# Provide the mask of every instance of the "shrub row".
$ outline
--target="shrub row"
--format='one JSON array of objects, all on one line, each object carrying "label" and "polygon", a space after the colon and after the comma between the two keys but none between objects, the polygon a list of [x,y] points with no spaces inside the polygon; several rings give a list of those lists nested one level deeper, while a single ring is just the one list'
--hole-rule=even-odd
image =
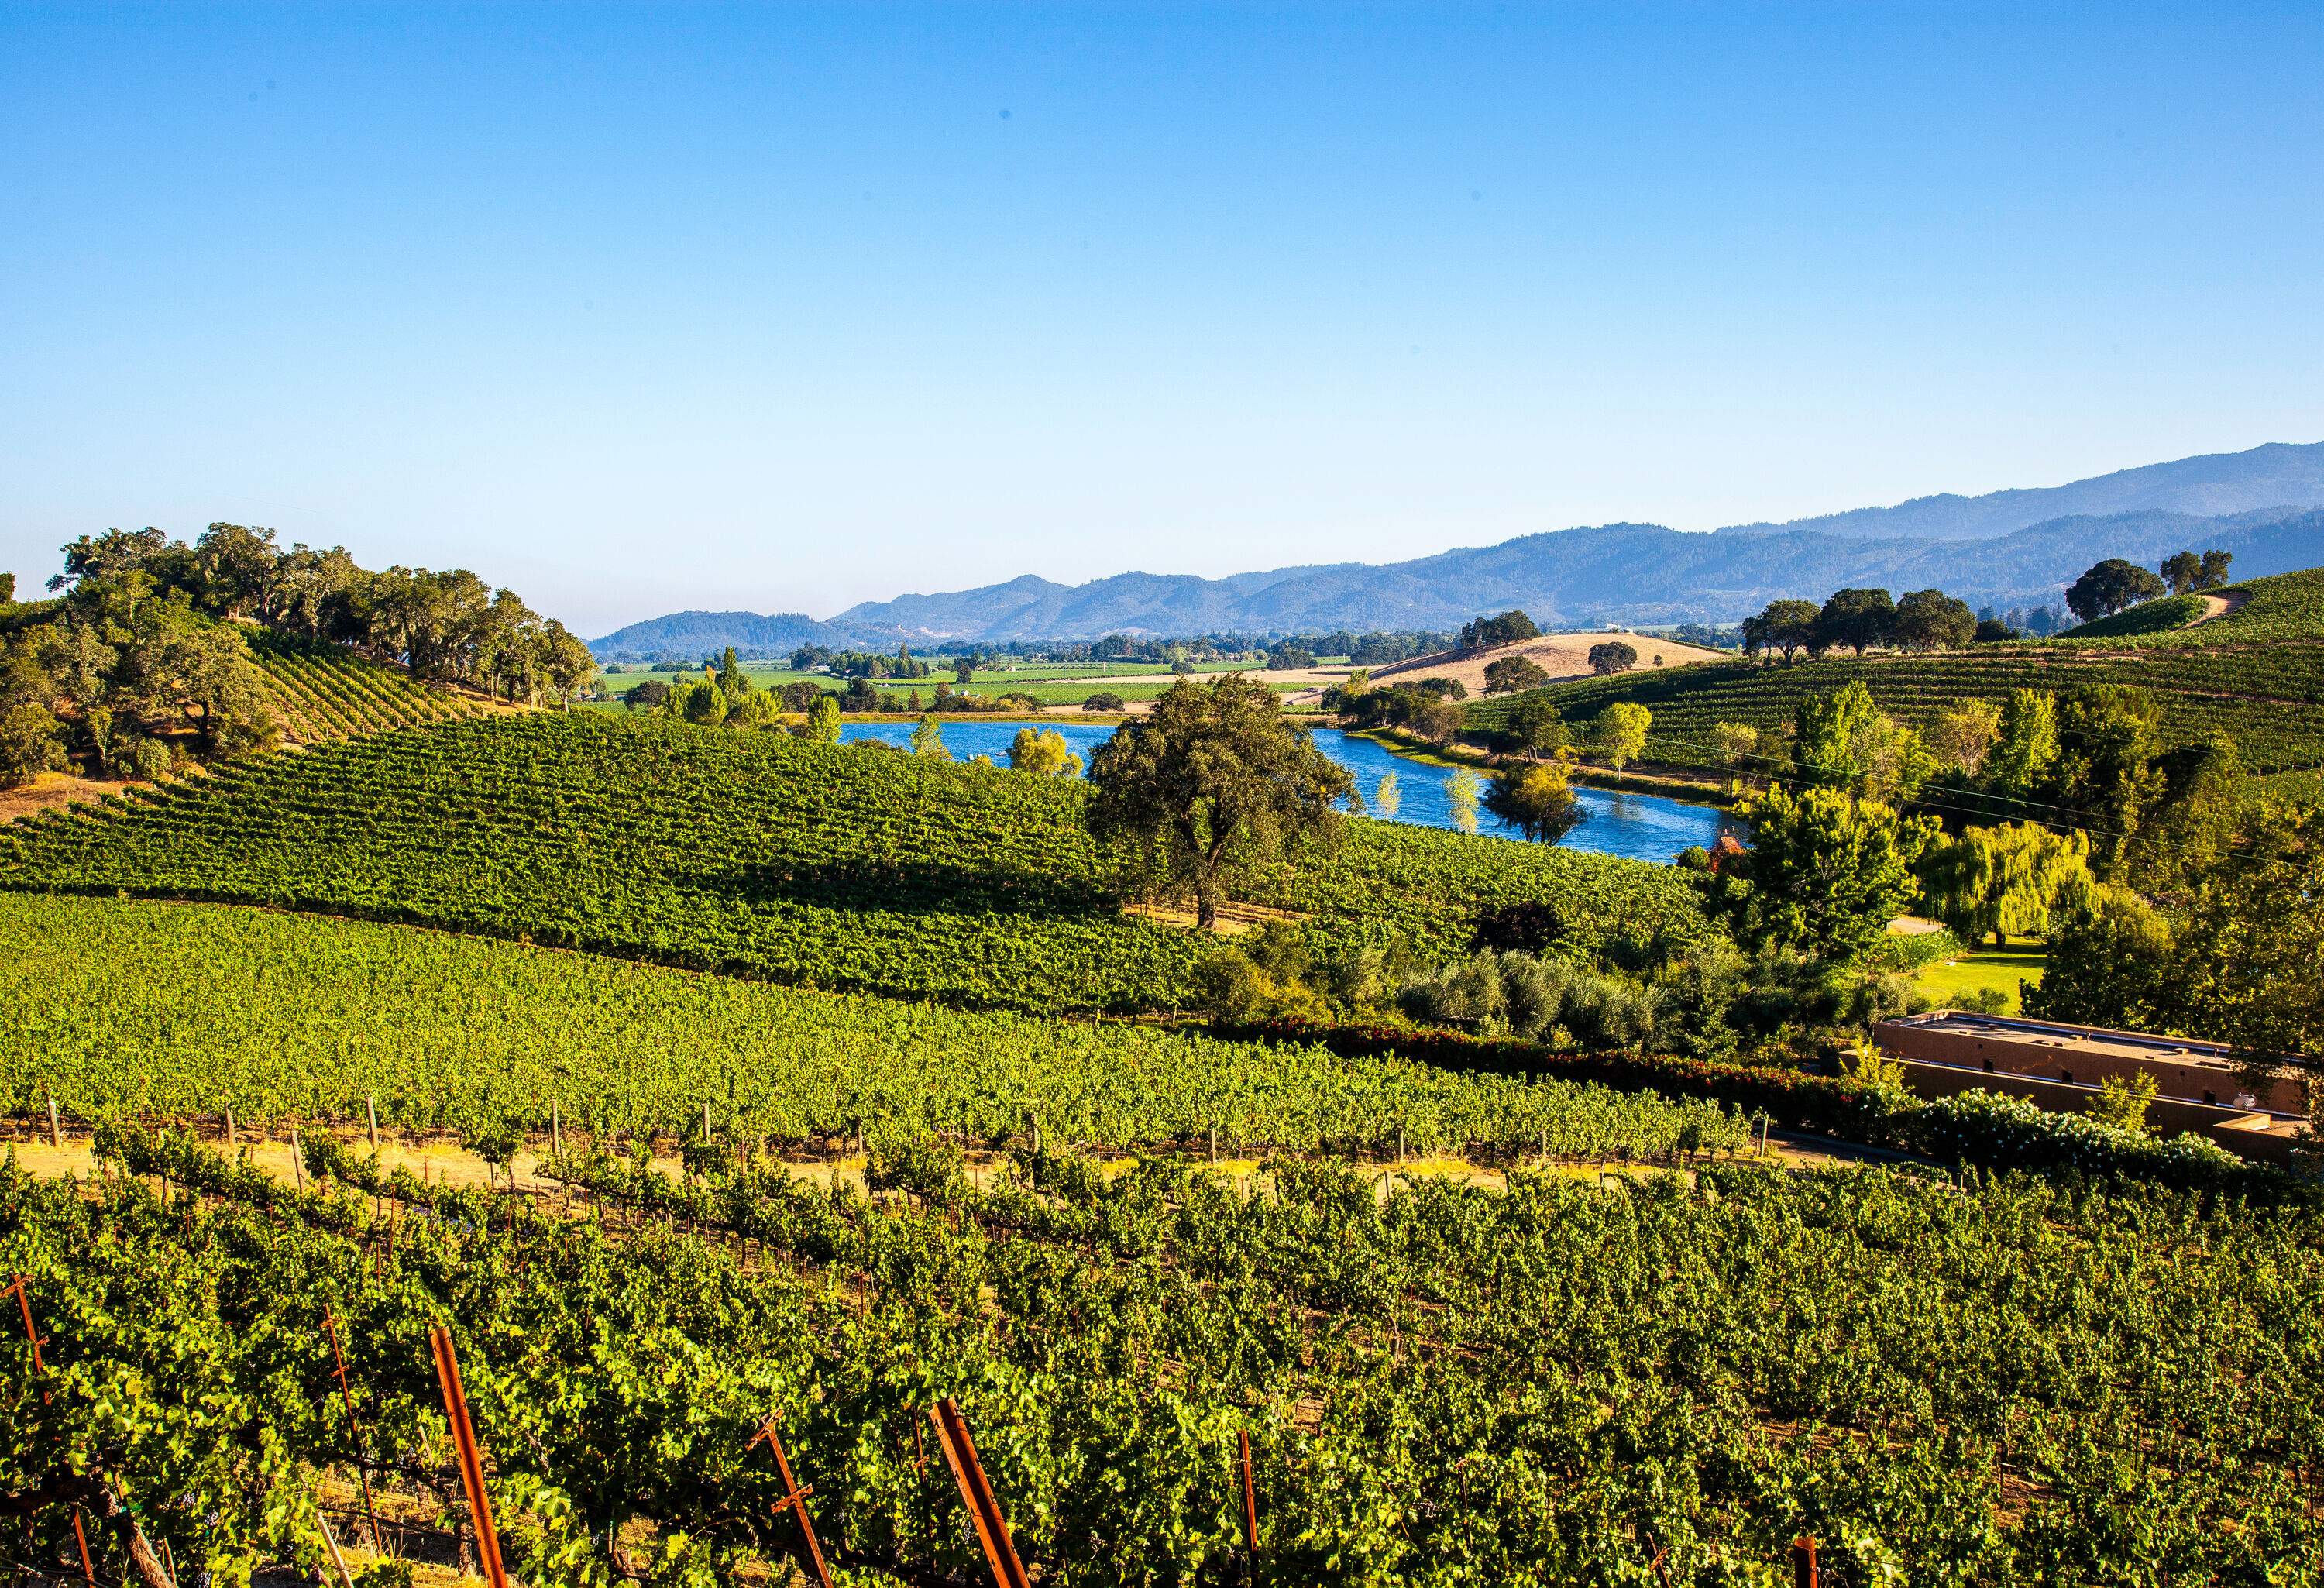
[{"label": "shrub row", "polygon": [[1235,1038],[1321,1045],[1344,1057],[1367,1057],[1393,1054],[1438,1067],[1464,1072],[1592,1082],[1626,1090],[1651,1089],[1682,1096],[1711,1100],[1748,1113],[1764,1113],[1776,1126],[1873,1140],[1879,1122],[1898,1105],[1890,1094],[1860,1082],[1792,1069],[1661,1055],[1564,1052],[1522,1039],[1478,1037],[1463,1033],[1279,1020],[1250,1026],[1222,1028],[1218,1034]]}]

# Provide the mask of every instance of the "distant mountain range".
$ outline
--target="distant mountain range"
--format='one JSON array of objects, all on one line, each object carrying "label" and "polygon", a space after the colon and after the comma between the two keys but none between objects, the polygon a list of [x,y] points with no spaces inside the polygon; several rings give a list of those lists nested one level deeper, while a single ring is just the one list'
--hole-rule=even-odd
[{"label": "distant mountain range", "polygon": [[1967,540],[1993,538],[2058,519],[2158,511],[2212,518],[2276,507],[2324,505],[2324,442],[2306,445],[2269,444],[2240,453],[2208,455],[2127,469],[2055,487],[2005,490],[1973,498],[1948,494],[1918,498],[1888,507],[1866,508],[1773,524],[1733,526],[1720,534],[1815,531],[1858,537]]},{"label": "distant mountain range", "polygon": [[809,643],[841,650],[861,643],[853,634],[799,614],[759,614],[744,612],[687,611],[634,623],[588,643],[599,660],[645,660],[662,655],[708,656],[731,645],[744,654],[760,657],[787,653]]},{"label": "distant mountain range", "polygon": [[1199,633],[1452,628],[1477,614],[1522,607],[1545,627],[1735,621],[1777,597],[1819,598],[1843,586],[1943,589],[1979,606],[2059,603],[2065,586],[2093,561],[2116,555],[2150,565],[2181,548],[2229,549],[2238,577],[2324,566],[2324,441],[2178,460],[2054,487],[1969,497],[1944,495],[1774,525],[1735,526],[1707,534],[1628,523],[1564,529],[1383,566],[1355,563],[1287,568],[1216,579],[1131,572],[1071,587],[1031,576],[968,591],[861,604],[820,624],[802,616],[689,613],[633,625],[592,644],[601,657],[667,651],[706,653],[730,643],[751,654],[773,654],[807,642],[836,646]]}]

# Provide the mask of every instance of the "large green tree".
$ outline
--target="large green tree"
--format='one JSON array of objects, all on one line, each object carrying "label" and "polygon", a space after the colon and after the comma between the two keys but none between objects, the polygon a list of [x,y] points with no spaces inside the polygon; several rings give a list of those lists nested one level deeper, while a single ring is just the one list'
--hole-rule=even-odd
[{"label": "large green tree", "polygon": [[1886,644],[1893,639],[1896,613],[1891,596],[1886,588],[1847,588],[1835,592],[1820,610],[1814,632],[1814,643],[1821,651],[1846,646],[1860,656],[1868,648]]},{"label": "large green tree", "polygon": [[1617,701],[1605,707],[1592,724],[1590,736],[1591,747],[1609,767],[1618,771],[1644,752],[1652,722],[1651,709],[1637,702]]},{"label": "large green tree", "polygon": [[1932,844],[1919,863],[1923,909],[1943,922],[1966,943],[1975,944],[1988,933],[2005,946],[2009,936],[2045,937],[2066,913],[2088,909],[2097,898],[2098,883],[2089,869],[2089,837],[2080,832],[2057,833],[2031,822],[1966,826],[1959,836]]},{"label": "large green tree", "polygon": [[1892,634],[1897,645],[1923,652],[1969,645],[1976,637],[1978,621],[1967,604],[1935,588],[1907,593],[1897,601]]},{"label": "large green tree", "polygon": [[2089,568],[2068,587],[2064,596],[2070,610],[2085,623],[2124,610],[2132,605],[2162,596],[2165,590],[2163,580],[2152,571],[2121,559],[2107,559]]},{"label": "large green tree", "polygon": [[2190,874],[2171,910],[2160,910],[2122,890],[2110,891],[2103,911],[2083,911],[2053,937],[2049,965],[2040,986],[2028,992],[2026,1008],[2039,1017],[2121,1028],[2176,1032],[2236,1045],[2261,1069],[2324,1051],[2324,806],[2263,804],[2246,808],[2235,844],[2224,846]]},{"label": "large green tree", "polygon": [[1483,795],[1483,807],[1495,817],[1518,828],[1529,840],[1555,845],[1587,816],[1572,792],[1563,764],[1536,762],[1514,768],[1495,778]]},{"label": "large green tree", "polygon": [[1497,659],[1487,665],[1484,675],[1484,692],[1487,696],[1517,692],[1538,688],[1549,682],[1548,672],[1530,659],[1517,654]]},{"label": "large green tree", "polygon": [[1743,620],[1742,634],[1745,649],[1780,652],[1784,662],[1789,665],[1796,652],[1815,643],[1820,610],[1814,602],[1788,599],[1772,602],[1759,614]]},{"label": "large green tree", "polygon": [[2000,710],[1996,738],[1984,764],[1991,787],[2010,799],[2023,800],[2046,786],[2060,754],[2056,697],[2051,691],[2023,688],[2015,690]]},{"label": "large green tree", "polygon": [[1231,672],[1202,683],[1182,679],[1141,717],[1124,724],[1093,756],[1088,777],[1094,791],[1085,808],[1089,828],[1101,841],[1129,845],[1194,892],[1200,926],[1211,928],[1234,868],[1281,854],[1299,837],[1326,829],[1335,818],[1335,803],[1355,793],[1350,774],[1319,752],[1305,729],[1286,720],[1273,690]]},{"label": "large green tree", "polygon": [[1794,794],[1779,786],[1738,810],[1753,829],[1746,868],[1749,888],[1739,896],[1745,935],[1757,942],[1774,942],[1836,959],[1852,958],[1869,946],[1919,895],[1914,867],[1939,832],[1933,819],[1901,817],[1893,807],[1834,788],[1807,788]]},{"label": "large green tree", "polygon": [[1818,782],[1886,796],[1911,798],[1934,768],[1934,757],[1916,734],[1880,710],[1868,688],[1860,680],[1852,680],[1835,692],[1803,699],[1794,713],[1794,764]]},{"label": "large green tree", "polygon": [[2059,699],[2057,720],[2059,754],[2051,772],[2048,799],[2070,820],[2091,833],[2094,863],[2103,874],[2113,878],[2142,824],[2167,790],[2166,777],[2158,764],[2160,709],[2145,691],[2120,685],[2085,685],[2068,691]]}]

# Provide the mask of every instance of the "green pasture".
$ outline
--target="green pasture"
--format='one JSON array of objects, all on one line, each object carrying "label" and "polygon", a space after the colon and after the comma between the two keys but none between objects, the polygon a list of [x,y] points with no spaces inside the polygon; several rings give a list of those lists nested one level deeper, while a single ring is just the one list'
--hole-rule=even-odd
[{"label": "green pasture", "polygon": [[1952,962],[1937,962],[1923,968],[1916,978],[1919,990],[1940,1006],[1967,1006],[1980,991],[1990,990],[2000,992],[2006,1001],[2004,1013],[2020,1012],[2020,979],[2039,983],[2047,962],[2046,948],[2031,947],[1980,950],[1960,956]]}]

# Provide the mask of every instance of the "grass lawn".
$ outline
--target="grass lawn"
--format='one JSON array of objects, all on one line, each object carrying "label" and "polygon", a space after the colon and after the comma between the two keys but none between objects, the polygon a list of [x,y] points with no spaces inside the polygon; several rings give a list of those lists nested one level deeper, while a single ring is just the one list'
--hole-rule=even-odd
[{"label": "grass lawn", "polygon": [[1921,991],[1941,1006],[1966,1006],[1978,991],[1989,988],[2001,992],[2006,1000],[2004,1012],[2015,1014],[2020,1011],[2019,986],[2020,978],[2039,983],[2047,959],[2046,951],[2039,946],[2004,950],[1987,949],[1967,955],[1949,964],[1941,962],[1926,966],[1916,978]]}]

